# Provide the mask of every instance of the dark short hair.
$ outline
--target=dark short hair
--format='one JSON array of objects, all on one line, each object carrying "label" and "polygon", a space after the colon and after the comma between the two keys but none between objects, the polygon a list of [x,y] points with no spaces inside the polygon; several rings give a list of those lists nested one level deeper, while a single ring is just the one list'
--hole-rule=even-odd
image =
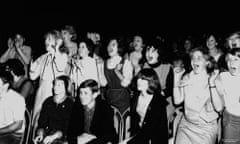
[{"label": "dark short hair", "polygon": [[11,71],[16,75],[18,76],[25,75],[25,71],[24,66],[20,60],[18,59],[9,59],[6,63],[6,65],[9,69]]},{"label": "dark short hair", "polygon": [[[147,88],[147,93],[150,94],[159,93],[161,92],[161,88],[159,79],[157,74],[153,69],[149,68],[145,68],[140,71],[139,72],[136,77],[135,79],[137,80],[135,81],[136,83],[138,79],[140,79],[147,80],[149,85],[148,90]],[[137,83],[136,84],[137,86]]]},{"label": "dark short hair", "polygon": [[80,85],[78,89],[78,92],[80,92],[80,89],[89,87],[91,89],[92,93],[99,92],[99,87],[98,83],[94,80],[93,79],[89,79],[84,81],[83,81]]},{"label": "dark short hair", "polygon": [[92,41],[92,40],[85,38],[83,39],[81,39],[79,44],[80,46],[80,43],[85,43],[87,48],[89,51],[89,56],[93,57],[94,49],[94,45]]},{"label": "dark short hair", "polygon": [[[145,52],[149,49],[148,48],[153,47],[157,52],[159,56],[158,57],[158,62],[163,63],[164,61],[165,63],[167,58],[166,53],[166,48],[167,50],[166,43],[164,41],[159,38],[155,38],[153,39],[148,42],[146,51]],[[145,53],[144,56],[145,58]]]},{"label": "dark short hair", "polygon": [[11,87],[13,82],[13,78],[12,74],[8,71],[3,70],[3,71],[0,72],[0,78],[4,84],[9,84],[9,87]]},{"label": "dark short hair", "polygon": [[70,82],[70,78],[66,75],[61,75],[57,77],[56,78],[53,83],[54,85],[56,81],[56,80],[60,80],[64,82],[65,91],[68,96],[70,96],[70,90],[69,86]]},{"label": "dark short hair", "polygon": [[124,49],[125,51],[125,45],[123,37],[119,36],[114,36],[116,37],[111,37],[108,42],[108,46],[109,45],[111,41],[116,40],[118,45],[118,54],[121,56],[123,56],[125,52]]},{"label": "dark short hair", "polygon": [[[226,53],[229,54],[236,56],[240,58],[240,48],[234,48],[232,49],[231,49]],[[229,57],[226,57],[226,61],[227,59]]]}]

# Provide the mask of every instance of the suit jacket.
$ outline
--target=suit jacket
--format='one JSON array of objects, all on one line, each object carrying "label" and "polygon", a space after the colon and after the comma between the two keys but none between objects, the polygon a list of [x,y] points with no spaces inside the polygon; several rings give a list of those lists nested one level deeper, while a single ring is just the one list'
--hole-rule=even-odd
[{"label": "suit jacket", "polygon": [[[97,137],[97,138],[89,142],[89,144],[104,144],[108,142],[116,143],[117,137],[116,132],[114,127],[113,116],[113,110],[106,102],[102,100],[101,100],[99,96],[96,100],[96,103],[94,112],[90,127],[90,129],[91,133]],[[73,107],[71,116],[69,129],[67,137],[68,141],[69,144],[77,144],[77,137],[84,133],[84,110],[82,105],[81,105],[79,97],[77,97]]]},{"label": "suit jacket", "polygon": [[167,104],[163,96],[155,94],[154,95],[148,107],[141,127],[139,125],[140,117],[136,110],[139,95],[137,94],[133,99],[131,107],[131,125],[130,132],[132,136],[134,136],[129,142],[128,140],[128,144],[149,144],[149,141],[151,141],[151,144],[168,144],[168,128],[166,110],[166,104]]}]

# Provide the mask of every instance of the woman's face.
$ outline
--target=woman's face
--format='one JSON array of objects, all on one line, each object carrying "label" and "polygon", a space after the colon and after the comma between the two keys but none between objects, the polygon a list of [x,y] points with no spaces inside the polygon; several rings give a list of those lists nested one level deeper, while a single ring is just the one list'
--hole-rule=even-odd
[{"label": "woman's face", "polygon": [[239,75],[240,73],[240,58],[237,56],[230,54],[228,54],[227,59],[227,63],[229,71],[232,75]]},{"label": "woman's face", "polygon": [[56,79],[54,85],[53,89],[54,87],[54,94],[58,95],[63,94],[65,94],[66,93],[65,88],[65,86],[64,81]]},{"label": "woman's face", "polygon": [[64,41],[70,41],[72,36],[69,32],[69,31],[66,30],[62,30],[61,33]]},{"label": "woman's face", "polygon": [[148,81],[140,78],[137,80],[137,86],[138,90],[142,92],[146,92],[149,86]]},{"label": "woman's face", "polygon": [[55,44],[56,46],[55,37],[54,39],[53,35],[48,35],[45,41],[46,48],[47,52],[54,52],[55,50]]},{"label": "woman's face", "polygon": [[107,48],[108,53],[110,57],[117,55],[118,55],[118,44],[116,39],[114,39],[110,41]]},{"label": "woman's face", "polygon": [[206,59],[201,51],[194,51],[192,54],[191,61],[191,65],[193,69],[193,72],[196,74],[198,74],[204,71],[204,69],[205,71],[208,63],[206,60]]},{"label": "woman's face", "polygon": [[23,41],[24,41],[23,37],[19,35],[17,35],[15,39],[15,46],[17,47],[21,47],[23,45]]},{"label": "woman's face", "polygon": [[209,49],[212,49],[216,47],[217,43],[215,38],[212,34],[207,40],[206,44]]},{"label": "woman's face", "polygon": [[173,67],[176,71],[178,73],[184,70],[184,65],[183,60],[175,60],[173,63]]},{"label": "woman's face", "polygon": [[158,59],[159,55],[156,49],[152,46],[153,47],[148,48],[146,52],[146,58],[148,63],[150,64],[154,64],[158,62]]},{"label": "woman's face", "polygon": [[133,46],[135,50],[137,50],[141,49],[143,45],[143,41],[142,37],[138,36],[135,36],[133,40]]},{"label": "woman's face", "polygon": [[85,42],[80,42],[78,51],[79,55],[79,56],[83,58],[83,57],[87,57],[89,55],[89,51]]},{"label": "woman's face", "polygon": [[190,50],[192,46],[192,42],[189,40],[185,40],[184,45],[185,51],[189,52],[188,51]]},{"label": "woman's face", "polygon": [[228,44],[231,49],[234,48],[240,48],[240,38],[238,34],[235,34],[231,36],[228,38]]}]

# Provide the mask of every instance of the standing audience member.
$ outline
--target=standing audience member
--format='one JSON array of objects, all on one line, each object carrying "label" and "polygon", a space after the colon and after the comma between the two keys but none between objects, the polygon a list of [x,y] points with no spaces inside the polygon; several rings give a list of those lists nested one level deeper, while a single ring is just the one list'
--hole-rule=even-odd
[{"label": "standing audience member", "polygon": [[72,108],[73,102],[71,98],[69,96],[69,81],[70,81],[68,77],[63,75],[64,76],[58,76],[54,81],[53,92],[54,90],[54,95],[47,98],[44,102],[41,110],[40,115],[38,122],[38,127],[36,133],[35,142],[46,144],[51,143],[57,144],[61,144],[66,141],[67,134],[69,123],[70,116]]},{"label": "standing audience member", "polygon": [[237,32],[232,33],[227,37],[226,41],[227,39],[226,43],[227,41],[227,47],[230,49],[236,48],[240,48],[240,32],[239,31]]},{"label": "standing audience member", "polygon": [[129,58],[131,62],[133,67],[133,71],[134,75],[138,75],[137,74],[142,68],[142,64],[141,66],[140,62],[143,56],[142,57],[142,53],[144,48],[143,38],[141,36],[137,35],[135,35],[133,39],[132,45],[132,49],[134,49],[130,52],[129,57]]},{"label": "standing audience member", "polygon": [[10,72],[6,71],[1,71],[0,76],[0,143],[3,144],[21,144],[21,140],[23,136],[25,128],[24,120],[25,108],[25,102],[23,97],[19,94],[13,90],[11,88],[11,84],[13,80],[13,78]]},{"label": "standing audience member", "polygon": [[213,71],[213,62],[214,62],[213,58],[208,55],[208,51],[203,48],[195,48],[190,52],[192,71],[184,76],[182,80],[180,81],[182,74],[176,75],[177,76],[174,88],[174,100],[175,104],[179,104],[183,102],[184,104],[184,115],[181,120],[177,132],[175,142],[177,144],[191,144],[195,143],[214,144],[216,140],[217,133],[218,127],[217,121],[218,115],[213,106],[211,98],[211,94],[209,88],[210,87],[209,80],[210,75]]},{"label": "standing audience member", "polygon": [[40,78],[39,85],[37,92],[35,101],[33,114],[34,124],[36,124],[36,120],[38,119],[38,115],[41,108],[42,104],[46,98],[52,95],[52,89],[53,85],[52,85],[55,78],[60,75],[64,75],[66,74],[66,70],[68,59],[68,52],[66,48],[61,45],[63,45],[63,41],[61,36],[59,32],[57,31],[54,31],[47,33],[45,37],[46,53],[42,55],[36,60],[33,62],[31,62],[30,71],[30,78],[33,80],[37,80],[35,79]]},{"label": "standing audience member", "polygon": [[72,80],[75,84],[76,85],[75,89],[77,89],[83,81],[87,80],[88,79],[92,79],[98,82],[99,82],[98,77],[98,73],[97,68],[96,61],[93,57],[93,44],[91,40],[87,39],[82,39],[79,44],[78,55],[79,58],[73,60],[73,68],[70,75]]},{"label": "standing audience member", "polygon": [[13,42],[11,39],[9,39],[8,44],[8,48],[6,52],[1,56],[0,61],[2,63],[6,62],[8,59],[12,59],[15,58],[20,60],[24,66],[25,72],[25,76],[28,77],[29,67],[30,62],[32,58],[32,50],[30,46],[24,45],[25,39],[22,35],[18,34],[16,34]]},{"label": "standing audience member", "polygon": [[[161,95],[165,97],[169,104],[167,106],[166,111],[167,109],[168,125],[172,122],[170,121],[175,109],[173,105],[172,99],[173,91],[172,93],[173,83],[173,70],[171,66],[171,64],[166,61],[166,56],[165,52],[166,50],[166,46],[165,42],[161,40],[156,38],[151,41],[150,42],[148,47],[147,47],[145,55],[146,61],[144,65],[144,68],[150,68],[154,69],[157,74],[161,87]],[[171,133],[172,130],[169,129],[169,133]]]},{"label": "standing audience member", "polygon": [[212,92],[218,91],[219,97],[217,94],[214,98],[213,96],[213,102],[214,100],[216,106],[218,106],[218,110],[219,112],[223,112],[222,127],[222,143],[225,144],[239,144],[240,142],[240,102],[239,104],[240,99],[239,95],[240,91],[239,87],[240,81],[240,49],[238,48],[233,48],[227,53],[226,62],[227,60],[228,71],[220,73],[217,77],[215,81],[212,81]]},{"label": "standing audience member", "polygon": [[122,114],[130,105],[130,93],[128,89],[127,88],[131,82],[133,75],[133,69],[131,63],[128,59],[124,59],[123,56],[123,42],[121,38],[113,38],[109,41],[107,49],[109,56],[109,57],[104,64],[104,73],[107,81],[106,85],[107,85],[105,97],[109,104],[115,106]]},{"label": "standing audience member", "polygon": [[105,144],[109,142],[114,143],[112,144],[116,143],[117,138],[114,126],[113,119],[113,111],[111,107],[103,100],[101,98],[99,95],[100,92],[98,83],[94,80],[87,80],[83,82],[82,82],[78,90],[79,94],[77,97],[73,107],[71,116],[70,125],[68,131],[68,143],[71,144],[81,144],[85,143],[94,144]]},{"label": "standing audience member", "polygon": [[62,38],[63,36],[64,46],[68,49],[69,53],[68,52],[69,57],[71,57],[77,54],[77,43],[74,42],[75,39],[76,41],[77,35],[73,26],[67,25],[66,25],[64,29],[61,32]]}]

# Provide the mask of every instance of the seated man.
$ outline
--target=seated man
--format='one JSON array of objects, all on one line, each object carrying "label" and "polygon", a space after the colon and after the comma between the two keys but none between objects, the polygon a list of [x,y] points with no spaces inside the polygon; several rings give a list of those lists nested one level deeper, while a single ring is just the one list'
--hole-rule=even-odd
[{"label": "seated man", "polygon": [[10,88],[13,80],[13,78],[10,72],[5,71],[1,71],[0,76],[0,144],[20,144],[24,131],[25,127],[24,123],[25,105],[25,101],[23,97],[19,94]]},{"label": "seated man", "polygon": [[32,81],[29,78],[25,77],[25,71],[24,66],[19,59],[9,59],[6,63],[6,67],[8,71],[10,71],[13,77],[13,79],[12,88],[24,97],[25,99],[27,109],[31,111],[33,107],[35,94],[34,95],[35,90],[34,89],[34,85]]},{"label": "seated man", "polygon": [[105,144],[109,142],[114,143],[116,143],[117,137],[114,127],[113,118],[113,111],[111,107],[97,95],[99,95],[99,90],[98,83],[94,80],[87,80],[83,82],[82,82],[78,90],[79,94],[79,95],[76,99],[73,109],[69,127],[67,139],[69,144],[86,144],[84,143],[93,144]]}]

